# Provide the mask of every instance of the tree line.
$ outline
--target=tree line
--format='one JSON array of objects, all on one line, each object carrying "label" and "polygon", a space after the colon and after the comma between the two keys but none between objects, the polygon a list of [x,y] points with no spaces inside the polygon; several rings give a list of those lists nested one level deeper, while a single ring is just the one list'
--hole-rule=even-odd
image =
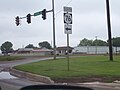
[{"label": "tree line", "polygon": [[[85,38],[83,39],[82,39],[78,45],[79,46],[108,46],[108,39],[107,41],[99,40],[101,39],[90,40],[86,38]],[[112,38],[112,45],[116,47],[120,47],[120,37],[114,37],[116,38]]]},{"label": "tree line", "polygon": [[[7,41],[3,43],[0,47],[1,50],[4,55],[7,55],[9,53],[15,52],[14,51],[12,42],[8,41]],[[39,47],[34,46],[33,44],[29,44],[26,46],[24,47],[27,48],[43,48],[52,49],[52,47],[49,42],[45,41],[38,43]]]},{"label": "tree line", "polygon": [[[52,47],[49,42],[45,41],[38,43],[40,49],[41,48],[53,49],[52,48]],[[32,44],[28,44],[25,48],[37,48],[39,47],[36,47]]]},{"label": "tree line", "polygon": [[[105,41],[98,39],[94,40],[90,40],[86,38],[82,39],[78,45],[79,46],[108,46],[108,41],[109,40]],[[12,52],[14,51],[12,42],[7,41],[3,43],[0,47],[1,50],[3,54],[13,53]],[[27,48],[43,48],[52,49],[52,47],[49,42],[45,41],[38,43],[39,47],[34,46],[33,44],[29,44],[26,46],[24,47]],[[116,38],[112,38],[112,45],[116,47],[120,47],[120,37],[114,37]]]}]

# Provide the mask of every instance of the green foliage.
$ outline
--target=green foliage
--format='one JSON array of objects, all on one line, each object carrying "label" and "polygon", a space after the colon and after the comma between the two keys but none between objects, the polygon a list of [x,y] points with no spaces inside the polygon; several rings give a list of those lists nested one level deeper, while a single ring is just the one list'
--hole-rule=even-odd
[{"label": "green foliage", "polygon": [[120,47],[120,37],[117,37],[112,39],[113,45],[113,46],[118,47]]},{"label": "green foliage", "polygon": [[35,48],[33,44],[30,44],[25,47],[26,48]]},{"label": "green foliage", "polygon": [[[108,41],[104,41],[99,39],[94,40],[90,40],[85,38],[81,40],[79,44],[79,46],[97,46],[95,45],[100,46],[108,46]],[[113,46],[118,47],[120,47],[120,37],[117,37],[112,39]]]},{"label": "green foliage", "polygon": [[107,42],[106,42],[102,40],[94,40],[92,45],[94,46],[98,45],[96,46],[107,46],[108,45]]},{"label": "green foliage", "polygon": [[15,56],[0,56],[0,61],[11,61],[16,60],[25,59],[23,57]]},{"label": "green foliage", "polygon": [[94,41],[90,40],[89,40],[85,38],[82,40],[81,40],[79,45],[82,46],[92,46],[92,42]]},{"label": "green foliage", "polygon": [[81,57],[71,58],[70,59],[70,71],[67,70],[67,60],[65,57],[64,59],[52,60],[42,61],[28,64],[22,65],[15,67],[17,69],[33,73],[43,75],[48,76],[52,78],[67,78],[76,77],[89,76],[87,77],[92,76],[113,76],[115,77],[120,76],[120,56],[115,56],[114,59],[115,59],[114,62],[110,62],[108,59],[108,56],[79,56]]},{"label": "green foliage", "polygon": [[1,49],[2,53],[7,54],[12,52],[13,50],[12,46],[14,45],[10,42],[8,41],[7,41],[1,45]]},{"label": "green foliage", "polygon": [[100,46],[107,46],[107,42],[104,41],[99,39],[98,41],[98,39],[94,40],[90,40],[85,38],[81,40],[79,46],[97,46],[95,45]]},{"label": "green foliage", "polygon": [[42,42],[40,42],[39,45],[41,48],[45,48],[50,49],[53,47],[46,41]]}]

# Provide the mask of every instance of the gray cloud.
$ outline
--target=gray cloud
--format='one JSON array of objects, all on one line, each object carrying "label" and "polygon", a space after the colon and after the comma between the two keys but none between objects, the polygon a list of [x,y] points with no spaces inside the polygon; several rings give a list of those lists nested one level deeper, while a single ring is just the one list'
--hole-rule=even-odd
[{"label": "gray cloud", "polygon": [[[47,19],[46,20],[42,20],[41,16],[36,17],[32,17],[32,23],[29,25],[27,24],[26,19],[22,20],[21,22],[22,22],[21,26],[17,27],[15,24],[15,18],[17,15],[21,16],[25,16],[29,13],[33,14],[33,13],[41,10],[45,8],[48,10],[52,9],[51,8],[51,0],[23,0],[1,0],[0,3],[0,31],[1,35],[0,36],[0,45],[4,42],[8,40],[14,43],[14,48],[22,47],[24,44],[24,46],[30,43],[37,45],[37,43],[44,40],[48,40],[50,43],[52,40],[52,13],[48,13],[47,15]],[[74,34],[70,35],[70,45],[75,46],[79,43],[79,40],[86,37],[86,38],[95,39],[95,36],[99,36],[97,37],[103,39],[107,40],[107,33],[106,14],[106,6],[105,1],[107,0],[72,0],[72,1],[68,6],[72,7],[73,11],[73,26],[72,24],[73,29],[73,33]],[[55,21],[56,21],[56,42],[57,46],[65,46],[66,44],[66,36],[64,33],[63,13],[62,8],[71,0],[55,0],[55,11],[57,14]],[[111,11],[112,31],[112,35],[115,36],[119,36],[120,34],[120,29],[119,31],[120,25],[120,10],[119,12],[120,4],[120,0],[110,0]],[[60,11],[59,13],[56,12]]]}]

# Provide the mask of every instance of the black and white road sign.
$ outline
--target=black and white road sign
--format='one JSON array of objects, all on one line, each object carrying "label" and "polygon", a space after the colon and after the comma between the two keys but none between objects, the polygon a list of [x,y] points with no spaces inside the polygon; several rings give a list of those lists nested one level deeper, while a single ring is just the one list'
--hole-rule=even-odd
[{"label": "black and white road sign", "polygon": [[72,14],[72,7],[64,7],[64,12],[71,12]]},{"label": "black and white road sign", "polygon": [[65,33],[66,34],[72,34],[72,25],[64,25]]},{"label": "black and white road sign", "polygon": [[64,23],[68,24],[72,24],[72,14],[70,13],[64,13]]},{"label": "black and white road sign", "polygon": [[72,7],[64,7],[64,30],[65,34],[72,34]]}]

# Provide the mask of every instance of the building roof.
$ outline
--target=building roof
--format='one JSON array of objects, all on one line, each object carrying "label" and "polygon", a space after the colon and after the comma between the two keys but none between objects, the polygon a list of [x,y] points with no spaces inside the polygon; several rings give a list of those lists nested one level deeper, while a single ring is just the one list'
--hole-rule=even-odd
[{"label": "building roof", "polygon": [[41,52],[39,51],[44,52],[49,52],[54,51],[46,48],[39,48],[37,49],[32,50],[35,52],[36,51],[38,51]]},{"label": "building roof", "polygon": [[27,51],[40,52],[49,52],[54,51],[46,48],[20,48],[16,51]]},{"label": "building roof", "polygon": [[32,51],[34,49],[32,48],[19,48],[18,51]]}]

